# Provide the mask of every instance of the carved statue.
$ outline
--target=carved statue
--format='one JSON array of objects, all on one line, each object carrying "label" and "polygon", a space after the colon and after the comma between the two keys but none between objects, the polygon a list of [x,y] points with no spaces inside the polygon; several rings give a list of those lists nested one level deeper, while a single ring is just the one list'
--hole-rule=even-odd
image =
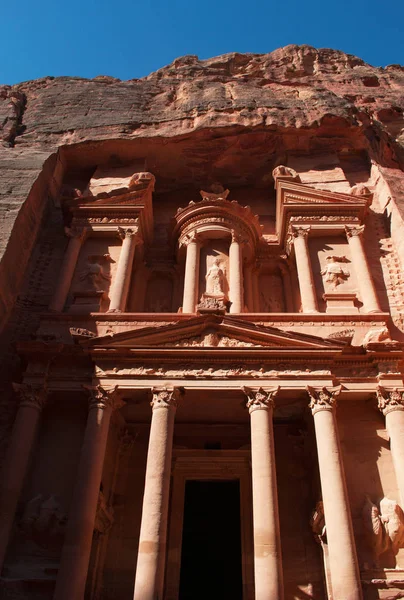
[{"label": "carved statue", "polygon": [[225,275],[223,270],[221,268],[219,259],[216,258],[213,263],[211,267],[209,268],[205,277],[206,281],[206,293],[208,294],[220,296],[224,294]]},{"label": "carved statue", "polygon": [[365,349],[369,343],[384,343],[392,341],[390,335],[388,328],[384,325],[383,327],[370,329],[365,335],[362,344]]},{"label": "carved statue", "polygon": [[109,262],[109,263],[114,262],[109,254],[105,254],[103,255],[89,255],[87,259],[87,264],[85,269],[81,272],[79,277],[80,281],[86,281],[88,284],[91,291],[104,291],[105,284],[103,283],[106,281],[110,283],[112,277],[106,272],[102,263]]},{"label": "carved statue", "polygon": [[325,279],[325,282],[330,283],[334,289],[348,278],[350,274],[349,271],[343,268],[340,263],[343,262],[347,262],[347,258],[344,256],[338,256],[330,255],[326,257],[326,266],[321,272]]},{"label": "carved statue", "polygon": [[379,567],[379,558],[386,551],[391,550],[396,555],[399,549],[404,546],[404,513],[396,501],[388,498],[383,498],[380,502],[380,510],[367,494],[362,513],[364,527],[367,539],[373,553],[375,566]]},{"label": "carved statue", "polygon": [[67,521],[67,517],[55,495],[52,495],[45,499],[43,495],[39,494],[30,500],[26,505],[20,523],[20,529],[29,537],[33,537],[45,535],[51,537],[61,534],[64,530],[65,525]]}]

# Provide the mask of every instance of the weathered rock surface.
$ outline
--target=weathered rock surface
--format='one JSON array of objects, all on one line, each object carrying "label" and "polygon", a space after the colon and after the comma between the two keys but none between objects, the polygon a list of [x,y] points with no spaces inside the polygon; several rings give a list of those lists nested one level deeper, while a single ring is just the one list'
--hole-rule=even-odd
[{"label": "weathered rock surface", "polygon": [[1,282],[0,311],[4,321],[19,290],[25,268],[48,197],[55,199],[68,172],[70,183],[77,172],[77,184],[80,188],[83,168],[91,173],[97,165],[116,157],[120,162],[144,157],[147,169],[157,176],[157,190],[202,183],[214,179],[240,185],[271,186],[270,173],[277,160],[286,163],[293,154],[365,153],[367,159],[380,165],[386,184],[392,186],[392,198],[401,214],[403,204],[404,134],[404,68],[398,65],[376,68],[353,56],[333,50],[291,45],[263,55],[234,53],[202,61],[194,56],[185,56],[141,80],[120,81],[111,77],[98,77],[92,80],[68,77],[46,78],[0,88],[0,136],[3,145],[0,151]]}]

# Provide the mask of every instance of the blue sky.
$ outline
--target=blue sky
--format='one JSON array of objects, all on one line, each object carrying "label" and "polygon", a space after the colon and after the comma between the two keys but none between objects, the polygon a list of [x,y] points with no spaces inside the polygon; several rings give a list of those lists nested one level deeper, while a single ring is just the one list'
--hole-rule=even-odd
[{"label": "blue sky", "polygon": [[202,2],[179,0],[122,0],[113,2],[102,0],[6,0],[2,7],[2,33],[0,39],[0,83],[11,84],[48,75],[55,76],[63,75],[87,77],[110,75],[123,79],[140,78],[186,54],[196,54],[202,59],[233,51],[264,53],[292,43],[339,49],[358,56],[377,67],[393,63],[404,64],[404,0],[393,0],[387,4],[371,0],[327,2],[327,0],[233,0],[206,0]]}]

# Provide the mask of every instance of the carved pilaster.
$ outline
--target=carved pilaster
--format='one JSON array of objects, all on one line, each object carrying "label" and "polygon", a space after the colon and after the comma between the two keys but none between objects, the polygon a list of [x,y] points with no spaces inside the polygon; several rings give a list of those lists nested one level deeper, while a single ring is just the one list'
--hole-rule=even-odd
[{"label": "carved pilaster", "polygon": [[40,413],[46,405],[48,398],[48,394],[47,389],[45,384],[37,386],[28,384],[21,384],[13,383],[13,390],[17,393],[19,400],[19,407],[29,407],[37,409]]},{"label": "carved pilaster", "polygon": [[385,416],[389,413],[393,411],[404,411],[404,390],[398,390],[398,387],[391,390],[387,390],[381,386],[378,386],[376,391],[378,402],[378,408]]},{"label": "carved pilaster", "polygon": [[247,397],[247,401],[246,405],[249,410],[250,415],[254,410],[266,410],[274,408],[274,400],[279,390],[279,386],[274,388],[265,389],[261,387],[257,389],[242,387],[243,391]]},{"label": "carved pilaster", "polygon": [[325,387],[318,389],[308,386],[307,385],[306,390],[310,398],[309,408],[311,409],[313,415],[320,411],[332,411],[336,408],[337,402],[337,397],[341,390],[341,386],[337,386],[332,388],[327,388]]},{"label": "carved pilaster", "polygon": [[184,391],[180,388],[152,388],[152,395],[151,406],[153,411],[161,408],[168,409],[176,409],[178,405],[178,402]]}]

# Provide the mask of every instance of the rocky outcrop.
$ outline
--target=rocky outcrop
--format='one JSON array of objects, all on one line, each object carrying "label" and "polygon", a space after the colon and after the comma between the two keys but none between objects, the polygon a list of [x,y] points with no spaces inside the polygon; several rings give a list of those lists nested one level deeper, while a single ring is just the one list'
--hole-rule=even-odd
[{"label": "rocky outcrop", "polygon": [[[383,68],[372,67],[356,57],[333,50],[291,45],[267,54],[230,54],[202,61],[195,56],[186,56],[140,80],[120,81],[112,77],[100,77],[90,80],[70,77],[46,78],[0,88],[1,151],[0,157],[1,277],[0,310],[5,318],[18,292],[41,218],[49,199],[56,198],[67,173],[84,181],[74,181],[75,188],[86,185],[83,169],[91,173],[98,164],[113,160],[142,159],[157,178],[157,192],[220,178],[228,184],[264,187],[272,185],[271,171],[276,164],[288,162],[288,156],[296,154],[364,153],[368,160],[378,164],[400,216],[403,207],[404,133],[404,68],[396,64]],[[20,269],[15,270],[16,253]]]}]

